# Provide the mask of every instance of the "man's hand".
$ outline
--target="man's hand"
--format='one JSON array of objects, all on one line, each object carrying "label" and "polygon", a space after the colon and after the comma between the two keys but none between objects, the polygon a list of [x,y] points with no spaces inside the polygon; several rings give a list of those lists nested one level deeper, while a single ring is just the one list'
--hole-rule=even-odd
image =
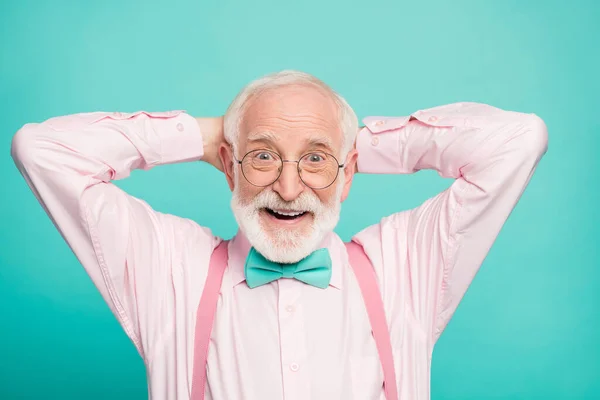
[{"label": "man's hand", "polygon": [[205,118],[195,118],[200,128],[201,133],[203,137],[204,149],[204,154],[202,158],[202,161],[209,163],[222,172],[223,172],[223,167],[218,153],[220,144],[225,143],[223,124],[223,117]]}]

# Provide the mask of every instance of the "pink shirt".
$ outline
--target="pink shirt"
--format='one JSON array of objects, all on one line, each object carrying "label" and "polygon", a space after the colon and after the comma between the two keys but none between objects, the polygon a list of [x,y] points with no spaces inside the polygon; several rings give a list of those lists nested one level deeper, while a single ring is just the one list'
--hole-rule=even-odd
[{"label": "pink shirt", "polygon": [[[202,136],[195,119],[181,112],[89,113],[53,118],[40,124],[27,124],[13,137],[12,157],[35,194],[77,256],[143,358],[147,369],[151,399],[188,399],[191,391],[195,318],[212,250],[221,240],[191,220],[154,211],[148,204],[127,194],[109,181],[127,177],[134,168],[147,169],[163,164],[200,160],[203,154]],[[441,176],[456,178],[451,187],[416,208],[391,215],[355,235],[373,262],[382,294],[393,347],[398,389],[402,399],[429,399],[431,358],[434,345],[451,317],[495,239],[547,149],[547,131],[544,122],[536,115],[510,112],[477,103],[460,103],[414,112],[411,117],[368,117],[357,139],[360,172],[407,174],[423,169],[436,169]],[[331,284],[325,291],[287,278],[250,290],[244,281],[243,265],[250,244],[239,232],[229,246],[229,267],[225,274],[209,350],[206,399],[292,400],[321,399],[384,399],[381,367],[363,301],[340,238],[332,232],[322,244],[329,249],[333,263]]]}]

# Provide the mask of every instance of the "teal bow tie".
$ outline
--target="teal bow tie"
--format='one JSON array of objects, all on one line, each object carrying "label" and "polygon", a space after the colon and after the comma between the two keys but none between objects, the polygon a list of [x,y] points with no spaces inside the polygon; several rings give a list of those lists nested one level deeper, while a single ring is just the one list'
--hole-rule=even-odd
[{"label": "teal bow tie", "polygon": [[253,288],[283,278],[294,278],[305,283],[321,288],[327,288],[331,278],[331,259],[327,249],[320,249],[315,251],[307,257],[294,264],[281,264],[270,261],[265,258],[252,247],[247,257],[244,270],[248,287]]}]

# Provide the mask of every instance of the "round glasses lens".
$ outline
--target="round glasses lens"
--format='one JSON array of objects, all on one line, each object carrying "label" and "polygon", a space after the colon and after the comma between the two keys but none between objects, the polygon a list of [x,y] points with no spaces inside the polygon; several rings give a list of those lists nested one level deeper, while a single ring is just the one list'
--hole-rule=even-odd
[{"label": "round glasses lens", "polygon": [[326,188],[332,184],[337,177],[339,170],[339,165],[337,160],[333,156],[323,152],[314,152],[304,155],[299,163],[300,176],[304,183],[308,186],[314,189]]},{"label": "round glasses lens", "polygon": [[266,150],[256,150],[250,152],[244,156],[241,164],[244,177],[252,184],[256,186],[267,186],[273,183],[278,178],[282,164],[281,158],[276,153]]}]

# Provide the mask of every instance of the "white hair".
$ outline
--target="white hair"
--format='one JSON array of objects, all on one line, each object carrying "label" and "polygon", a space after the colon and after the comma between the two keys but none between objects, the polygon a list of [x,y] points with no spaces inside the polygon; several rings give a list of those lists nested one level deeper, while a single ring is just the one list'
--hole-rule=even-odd
[{"label": "white hair", "polygon": [[251,82],[243,88],[230,105],[227,110],[224,117],[224,135],[227,142],[232,145],[234,152],[236,152],[239,139],[240,127],[249,99],[258,95],[268,89],[292,85],[312,85],[324,90],[331,95],[338,108],[339,123],[343,134],[343,140],[340,154],[342,163],[352,148],[357,134],[358,126],[357,116],[344,98],[337,93],[321,80],[307,73],[291,70],[286,70],[266,75]]}]

